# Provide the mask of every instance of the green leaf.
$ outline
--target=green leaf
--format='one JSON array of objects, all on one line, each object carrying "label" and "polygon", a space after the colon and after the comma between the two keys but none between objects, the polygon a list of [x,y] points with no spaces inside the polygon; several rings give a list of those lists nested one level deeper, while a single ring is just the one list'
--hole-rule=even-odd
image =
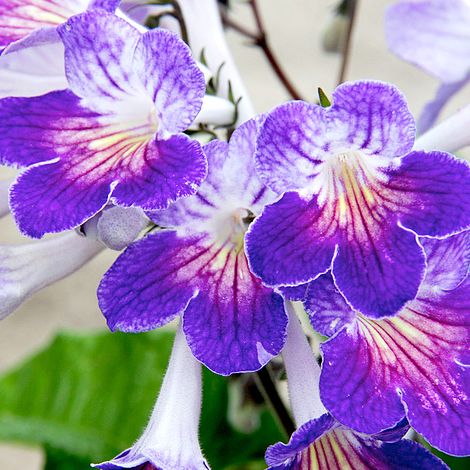
[{"label": "green leaf", "polygon": [[89,468],[89,461],[85,459],[78,458],[65,453],[59,450],[47,448],[45,452],[46,456],[46,460],[44,470],[71,470],[84,469]]},{"label": "green leaf", "polygon": [[[173,341],[173,332],[160,331],[138,335],[99,333],[88,335],[69,333],[59,334],[46,349],[0,378],[0,439],[44,445],[48,457],[47,470],[81,468],[88,468],[88,463],[107,460],[132,445],[145,427],[164,375]],[[212,468],[222,468],[232,465],[243,465],[247,462],[262,459],[267,446],[283,438],[273,417],[265,410],[261,417],[261,427],[253,433],[245,434],[235,431],[226,419],[228,404],[227,379],[205,370],[203,409],[201,420],[201,447]],[[57,462],[61,459],[65,462],[87,462],[86,466],[59,467]]]},{"label": "green leaf", "polygon": [[318,88],[318,93],[320,105],[325,108],[329,107],[331,106],[331,102],[322,88]]}]

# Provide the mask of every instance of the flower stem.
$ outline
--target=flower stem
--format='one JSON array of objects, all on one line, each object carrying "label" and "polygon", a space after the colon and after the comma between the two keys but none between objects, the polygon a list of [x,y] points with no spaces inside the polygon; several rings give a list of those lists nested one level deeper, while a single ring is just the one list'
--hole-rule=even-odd
[{"label": "flower stem", "polygon": [[257,32],[253,33],[243,26],[237,23],[230,18],[227,13],[222,10],[222,17],[224,25],[233,29],[247,38],[256,46],[260,47],[267,59],[271,67],[282,84],[291,97],[292,99],[299,100],[303,99],[301,95],[288,77],[274,53],[267,39],[267,35],[259,8],[256,0],[249,0],[248,4],[251,7],[257,28]]},{"label": "flower stem", "polygon": [[352,38],[353,29],[354,29],[357,7],[359,0],[347,0],[346,4],[347,6],[347,15],[349,20],[347,33],[345,42],[344,42],[342,54],[342,60],[339,74],[338,79],[338,85],[344,82],[346,77],[346,74],[350,58]]},{"label": "flower stem", "polygon": [[271,407],[285,433],[289,438],[295,430],[295,425],[277,390],[276,386],[268,366],[265,366],[264,368],[256,372],[257,383],[262,394],[265,400]]}]

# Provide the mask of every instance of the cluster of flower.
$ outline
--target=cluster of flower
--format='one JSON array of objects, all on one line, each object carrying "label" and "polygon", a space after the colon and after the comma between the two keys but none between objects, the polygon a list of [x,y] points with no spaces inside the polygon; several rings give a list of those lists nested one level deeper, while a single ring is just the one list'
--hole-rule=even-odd
[{"label": "cluster of flower", "polygon": [[[99,304],[111,330],[142,333],[182,316],[167,374],[147,430],[133,447],[98,469],[209,469],[197,444],[201,394],[200,363],[221,375],[259,370],[281,351],[286,365],[292,409],[298,428],[288,445],[277,444],[268,449],[266,459],[271,469],[416,469],[445,468],[444,464],[418,444],[402,438],[410,425],[438,449],[454,455],[470,454],[469,368],[470,266],[470,165],[445,152],[421,150],[415,142],[415,122],[401,93],[393,85],[372,81],[345,83],[334,91],[331,106],[291,101],[239,125],[228,142],[215,139],[203,146],[185,132],[201,114],[207,88],[204,75],[185,43],[177,35],[160,28],[146,30],[117,10],[119,0],[1,0],[0,9],[1,76],[20,76],[20,67],[32,67],[35,61],[49,70],[24,73],[22,82],[9,81],[0,103],[0,163],[24,169],[10,188],[10,207],[21,233],[35,238],[80,227],[86,238],[71,232],[42,243],[40,251],[52,246],[63,254],[64,263],[53,271],[56,279],[70,273],[104,246],[125,250],[103,278],[98,290]],[[32,248],[2,248],[0,255],[0,316],[6,316],[27,296],[44,285],[43,277],[29,262]],[[315,330],[331,339],[322,345],[322,373],[290,303],[301,300]],[[35,271],[23,284],[19,279],[26,270]],[[41,53],[53,54],[46,64]],[[55,259],[40,268],[47,272]]]}]

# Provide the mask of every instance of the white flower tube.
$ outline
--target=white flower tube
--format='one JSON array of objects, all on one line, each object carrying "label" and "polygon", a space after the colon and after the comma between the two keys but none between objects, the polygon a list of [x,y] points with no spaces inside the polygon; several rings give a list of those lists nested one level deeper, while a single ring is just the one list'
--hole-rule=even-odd
[{"label": "white flower tube", "polygon": [[129,449],[125,451],[114,459],[94,466],[103,470],[144,468],[163,470],[208,470],[209,468],[203,457],[198,440],[198,433],[201,405],[202,388],[201,383],[201,365],[193,356],[188,346],[180,324],[177,332],[168,368],[155,406],[146,429],[138,441]]},{"label": "white flower tube", "polygon": [[101,243],[78,235],[74,232],[68,232],[52,239],[21,245],[0,245],[0,319],[4,318],[12,312],[37,291],[69,275],[81,267],[101,251],[104,247]]},{"label": "white flower tube", "polygon": [[196,58],[200,56],[203,50],[209,68],[214,75],[218,72],[220,66],[224,64],[220,71],[220,96],[228,98],[229,81],[232,87],[234,98],[243,98],[239,104],[239,122],[243,122],[254,116],[255,111],[227,43],[216,0],[179,0],[188,32],[190,45]]},{"label": "white flower tube", "polygon": [[470,145],[470,105],[467,106],[431,129],[417,139],[414,146],[414,150],[441,150],[453,153],[465,147]]},{"label": "white flower tube", "polygon": [[289,316],[289,320],[287,338],[282,354],[287,373],[290,401],[295,421],[298,427],[310,420],[318,418],[322,415],[327,412],[320,399],[319,385],[320,369],[315,357],[295,312],[291,302],[286,302],[285,306]]}]

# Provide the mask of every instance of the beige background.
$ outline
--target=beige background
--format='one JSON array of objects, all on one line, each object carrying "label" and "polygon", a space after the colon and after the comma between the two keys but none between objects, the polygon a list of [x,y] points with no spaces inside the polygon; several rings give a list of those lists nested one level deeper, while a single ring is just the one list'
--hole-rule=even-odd
[{"label": "beige background", "polygon": [[[106,328],[97,306],[95,290],[100,278],[115,257],[115,253],[107,252],[102,254],[74,275],[38,293],[11,316],[0,324],[0,372],[4,371],[47,343],[56,331],[64,328],[85,329]],[[321,86],[328,94],[334,89],[339,66],[339,56],[329,55],[322,51],[320,38],[335,1],[329,0],[259,0],[271,42],[284,67],[305,96],[312,100],[316,97],[316,87]],[[407,95],[412,111],[417,115],[423,105],[433,94],[437,86],[437,81],[410,65],[401,61],[387,51],[383,30],[384,7],[391,2],[384,0],[361,0],[354,37],[348,79],[381,79],[395,84]],[[245,46],[245,40],[231,31],[228,35],[235,57],[258,112],[266,111],[288,98],[267,64],[263,56],[257,49]],[[34,470],[42,468],[42,455],[40,450],[0,443],[0,470]],[[25,239],[18,235],[10,217],[0,220],[0,243],[24,243]],[[466,90],[454,99],[446,109],[446,116],[470,100],[470,90]],[[251,24],[249,9],[240,2],[233,12],[240,22]],[[8,170],[0,169],[0,179],[12,173]]]}]

